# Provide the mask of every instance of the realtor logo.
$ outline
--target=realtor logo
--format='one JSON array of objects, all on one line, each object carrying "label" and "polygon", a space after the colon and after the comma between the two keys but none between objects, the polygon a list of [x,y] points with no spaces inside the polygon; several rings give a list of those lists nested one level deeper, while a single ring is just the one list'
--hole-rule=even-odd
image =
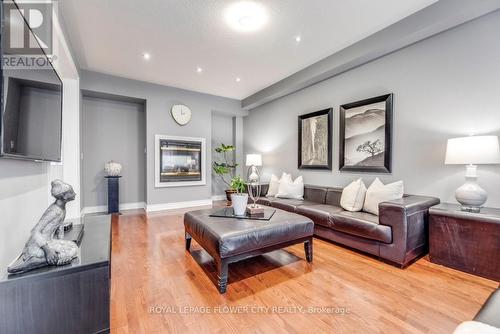
[{"label": "realtor logo", "polygon": [[52,30],[53,26],[52,21],[53,5],[52,1],[38,1],[34,0],[28,1],[23,1],[19,0],[14,3],[13,1],[3,1],[4,22],[3,45],[2,45],[4,54],[17,55],[35,55],[52,54],[53,38]]}]

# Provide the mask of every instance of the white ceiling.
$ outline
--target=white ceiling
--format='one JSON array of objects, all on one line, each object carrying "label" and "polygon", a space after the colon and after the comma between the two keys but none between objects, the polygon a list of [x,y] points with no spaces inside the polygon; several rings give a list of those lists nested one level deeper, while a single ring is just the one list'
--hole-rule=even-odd
[{"label": "white ceiling", "polygon": [[[243,33],[230,29],[224,19],[224,9],[234,0],[64,0],[58,2],[71,44],[75,52],[80,68],[104,73],[233,98],[242,99],[349,45],[362,39],[435,2],[436,0],[276,0],[259,1],[268,11],[268,22],[260,31]],[[148,62],[141,57],[145,51],[152,55]],[[301,35],[301,43],[295,43],[296,35]],[[201,75],[196,72],[197,66],[203,68]],[[241,78],[241,82],[235,82],[237,77]]]}]

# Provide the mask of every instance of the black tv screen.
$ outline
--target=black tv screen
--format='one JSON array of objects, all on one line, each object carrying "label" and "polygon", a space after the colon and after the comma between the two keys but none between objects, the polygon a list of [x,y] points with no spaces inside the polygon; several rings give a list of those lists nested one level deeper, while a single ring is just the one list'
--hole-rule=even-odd
[{"label": "black tv screen", "polygon": [[[2,115],[0,119],[0,140],[1,148],[0,155],[4,157],[48,161],[61,161],[62,113],[62,82],[52,65],[43,67],[30,66],[5,66],[5,61],[2,61]],[[13,20],[17,17],[13,15],[6,16],[2,14],[3,26],[10,24],[10,28],[27,29],[31,35],[32,33],[22,16],[18,15],[16,24],[11,24],[7,20]],[[2,57],[11,56],[4,44],[5,38],[2,38]],[[41,53],[35,57],[47,57],[40,47]],[[2,37],[6,32],[2,29]]]}]

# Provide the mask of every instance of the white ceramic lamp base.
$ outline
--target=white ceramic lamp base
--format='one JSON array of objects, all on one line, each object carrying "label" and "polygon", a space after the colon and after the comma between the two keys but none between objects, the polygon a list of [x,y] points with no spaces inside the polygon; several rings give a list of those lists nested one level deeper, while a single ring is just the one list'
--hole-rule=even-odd
[{"label": "white ceramic lamp base", "polygon": [[482,188],[481,188],[477,182],[477,165],[466,165],[466,183],[457,189],[455,193],[456,200],[462,205],[462,210],[466,211],[475,212],[479,212],[481,208],[487,200],[488,196],[486,191]]}]

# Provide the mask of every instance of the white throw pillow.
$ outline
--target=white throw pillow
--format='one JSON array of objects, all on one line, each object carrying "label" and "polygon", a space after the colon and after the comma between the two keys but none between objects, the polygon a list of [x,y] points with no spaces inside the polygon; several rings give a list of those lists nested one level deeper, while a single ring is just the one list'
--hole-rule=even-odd
[{"label": "white throw pillow", "polygon": [[298,176],[292,183],[292,179],[282,179],[280,182],[278,194],[275,196],[279,198],[298,199],[303,199],[304,189],[304,185],[302,176]]},{"label": "white throw pillow", "polygon": [[272,173],[271,179],[269,185],[268,191],[266,195],[268,197],[272,197],[276,196],[279,190],[279,187],[281,180],[290,180],[291,183],[291,174],[288,174],[283,172],[280,180],[278,177],[273,174]]},{"label": "white throw pillow", "polygon": [[340,203],[341,207],[346,210],[354,212],[363,210],[362,209],[365,201],[365,197],[367,189],[361,178],[355,181],[354,181],[344,188],[342,192]]},{"label": "white throw pillow", "polygon": [[279,183],[280,181],[276,175],[272,174],[271,177],[269,184],[268,190],[266,196],[269,197],[274,197],[277,193],[279,189]]},{"label": "white throw pillow", "polygon": [[384,185],[377,177],[374,182],[370,186],[367,190],[364,205],[362,210],[376,215],[380,214],[379,213],[379,204],[382,202],[394,200],[402,198],[404,193],[404,188],[403,181],[398,181],[390,184]]}]

